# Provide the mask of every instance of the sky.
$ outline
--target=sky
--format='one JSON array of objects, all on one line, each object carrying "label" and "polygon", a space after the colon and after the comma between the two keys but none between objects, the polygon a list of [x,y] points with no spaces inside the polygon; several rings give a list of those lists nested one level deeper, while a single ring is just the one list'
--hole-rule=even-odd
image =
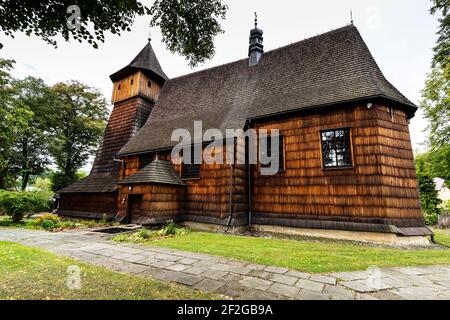
[{"label": "sky", "polygon": [[[68,42],[60,40],[57,50],[37,37],[16,33],[14,39],[1,35],[0,41],[5,46],[0,52],[0,57],[15,60],[16,64],[13,75],[19,79],[30,75],[42,78],[50,85],[61,81],[78,80],[98,89],[110,100],[112,87],[109,75],[127,65],[146,44],[150,32],[152,45],[163,69],[170,78],[248,57],[248,33],[253,26],[254,12],[257,11],[259,19],[258,27],[264,30],[264,47],[266,51],[273,49],[350,24],[350,11],[353,11],[353,20],[387,79],[408,98],[415,103],[419,104],[427,73],[430,71],[433,47],[437,38],[436,33],[438,26],[437,18],[430,15],[429,10],[432,3],[428,0],[307,0],[245,0],[223,0],[229,7],[226,19],[221,21],[224,32],[215,38],[216,53],[214,58],[195,68],[190,68],[184,57],[169,52],[161,41],[161,35],[158,28],[148,28],[149,17],[138,17],[135,22],[131,31],[120,36],[107,34],[105,43],[100,44],[98,49],[93,49],[88,43]],[[409,127],[414,150],[423,150],[424,132],[427,124],[419,110]],[[142,1],[150,6],[153,1]],[[83,168],[89,171],[90,163]]]}]

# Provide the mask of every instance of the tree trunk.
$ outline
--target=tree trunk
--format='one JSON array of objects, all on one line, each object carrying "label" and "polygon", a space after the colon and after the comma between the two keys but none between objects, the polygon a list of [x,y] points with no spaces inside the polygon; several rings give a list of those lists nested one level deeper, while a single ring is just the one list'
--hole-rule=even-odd
[{"label": "tree trunk", "polygon": [[25,191],[26,187],[27,187],[30,175],[29,172],[27,172],[22,175],[22,181],[21,190],[24,191]]}]

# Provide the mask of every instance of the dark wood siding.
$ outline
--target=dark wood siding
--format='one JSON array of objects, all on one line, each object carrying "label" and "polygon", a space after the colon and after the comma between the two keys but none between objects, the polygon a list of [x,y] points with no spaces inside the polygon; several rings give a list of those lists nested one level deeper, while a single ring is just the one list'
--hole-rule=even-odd
[{"label": "dark wood siding", "polygon": [[[336,218],[346,221],[358,218],[372,222],[384,223],[382,219],[422,219],[418,197],[417,185],[406,114],[399,110],[394,110],[394,121],[390,119],[388,107],[379,104],[371,109],[361,105],[354,108],[348,108],[337,111],[317,114],[313,113],[257,125],[257,128],[280,129],[280,133],[286,137],[286,172],[275,176],[259,176],[257,170],[253,170],[253,214],[257,221],[276,224],[278,219],[289,219]],[[354,167],[340,170],[322,170],[320,129],[347,127],[352,129]]]},{"label": "dark wood siding", "polygon": [[78,193],[62,194],[60,203],[59,204],[58,213],[65,216],[81,217],[86,218],[102,218],[104,214],[109,217],[113,217],[118,213],[117,200],[118,192],[112,193]]}]

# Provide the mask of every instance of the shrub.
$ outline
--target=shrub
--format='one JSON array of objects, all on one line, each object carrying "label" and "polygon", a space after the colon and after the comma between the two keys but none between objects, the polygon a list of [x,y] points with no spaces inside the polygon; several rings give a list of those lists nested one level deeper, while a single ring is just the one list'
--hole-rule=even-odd
[{"label": "shrub", "polygon": [[50,214],[46,214],[42,216],[35,219],[33,223],[36,226],[42,227],[42,228],[47,230],[56,228],[59,226],[61,219],[57,216]]},{"label": "shrub", "polygon": [[174,236],[181,236],[186,234],[190,231],[189,230],[185,228],[179,227],[171,220],[167,221],[165,225],[158,231],[157,235],[161,237]]},{"label": "shrub", "polygon": [[424,215],[424,217],[426,225],[431,226],[436,226],[434,225],[438,224],[439,219],[439,215],[435,213],[429,213],[425,212]]},{"label": "shrub", "polygon": [[0,193],[0,210],[11,217],[14,222],[20,222],[26,214],[31,214],[40,212],[48,210],[51,208],[51,197],[49,193],[43,192],[22,192],[8,191],[4,191]]}]

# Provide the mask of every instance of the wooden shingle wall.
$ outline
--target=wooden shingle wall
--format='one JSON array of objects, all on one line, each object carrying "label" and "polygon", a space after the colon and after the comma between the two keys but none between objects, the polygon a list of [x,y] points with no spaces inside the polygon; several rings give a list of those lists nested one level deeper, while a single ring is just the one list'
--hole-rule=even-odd
[{"label": "wooden shingle wall", "polygon": [[[257,128],[280,129],[280,133],[286,137],[286,171],[273,176],[261,176],[257,169],[253,169],[253,213],[256,222],[275,223],[277,219],[320,219],[335,218],[342,221],[383,222],[383,219],[422,219],[420,208],[412,151],[408,128],[407,117],[403,111],[393,109],[393,118],[391,118],[387,106],[377,105],[368,110],[364,104],[354,107],[326,113],[313,113],[257,125]],[[319,130],[350,127],[353,141],[353,149],[354,167],[349,169],[322,170]]]}]

